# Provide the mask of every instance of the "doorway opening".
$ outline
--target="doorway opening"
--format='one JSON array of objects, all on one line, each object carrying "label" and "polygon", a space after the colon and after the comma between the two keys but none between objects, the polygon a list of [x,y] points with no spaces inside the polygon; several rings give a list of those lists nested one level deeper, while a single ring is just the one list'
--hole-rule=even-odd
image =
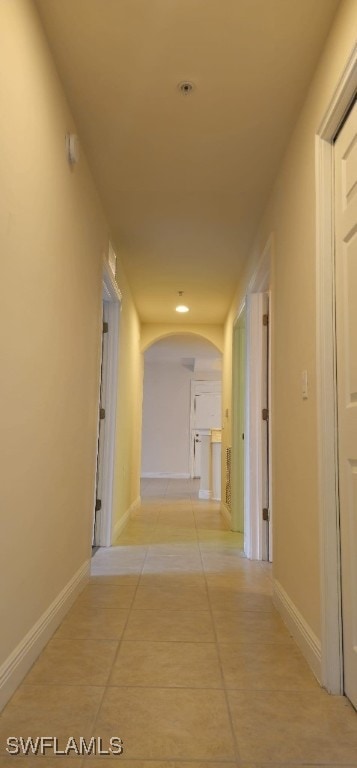
[{"label": "doorway opening", "polygon": [[[200,498],[213,498],[217,495],[212,484],[211,466],[208,471],[207,451],[219,453],[220,447],[221,407],[221,384],[222,354],[211,341],[195,334],[182,332],[165,337],[153,343],[144,353],[144,385],[143,408],[142,457],[141,477],[145,479],[168,478],[171,486],[175,480],[182,486],[181,480],[194,478],[198,480]],[[217,446],[211,446],[213,428],[218,431]],[[220,486],[221,464],[219,456],[219,482]],[[208,481],[203,489],[203,476]]]},{"label": "doorway opening", "polygon": [[118,382],[118,352],[121,294],[113,275],[105,260],[103,268],[102,297],[102,350],[100,368],[100,380],[98,414],[98,427],[95,498],[93,525],[93,547],[103,546],[107,547],[111,546],[112,532],[112,514],[114,471],[116,421],[116,409]]},{"label": "doorway opening", "polygon": [[231,524],[232,530],[244,533],[244,504],[245,494],[244,489],[245,467],[246,395],[246,307],[245,302],[233,329],[233,346],[232,413],[233,430],[232,449],[232,461],[231,490],[232,494],[231,509]]},{"label": "doorway opening", "polygon": [[233,466],[232,477],[232,528],[244,531],[244,552],[249,559],[273,561],[272,533],[273,527],[272,496],[271,367],[271,303],[270,280],[272,249],[272,237],[270,237],[264,250],[257,268],[249,284],[247,293],[238,313],[233,332],[233,416],[232,449]]},{"label": "doorway opening", "polygon": [[[191,379],[190,436],[190,476],[200,480],[199,498],[221,500],[221,461],[220,442],[222,422],[222,393],[221,380]],[[213,446],[212,437],[213,431],[218,439]]]}]

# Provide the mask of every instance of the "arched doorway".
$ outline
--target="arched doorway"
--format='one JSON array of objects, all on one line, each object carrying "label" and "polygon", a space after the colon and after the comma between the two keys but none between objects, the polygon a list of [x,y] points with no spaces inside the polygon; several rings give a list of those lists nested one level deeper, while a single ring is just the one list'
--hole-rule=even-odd
[{"label": "arched doorway", "polygon": [[[200,454],[205,437],[212,428],[221,429],[221,380],[222,356],[220,351],[211,341],[196,334],[182,332],[168,335],[152,343],[144,353],[144,371],[142,449],[141,475],[143,482],[155,479],[180,480],[201,479]],[[209,498],[207,488],[207,495],[200,498]]]}]

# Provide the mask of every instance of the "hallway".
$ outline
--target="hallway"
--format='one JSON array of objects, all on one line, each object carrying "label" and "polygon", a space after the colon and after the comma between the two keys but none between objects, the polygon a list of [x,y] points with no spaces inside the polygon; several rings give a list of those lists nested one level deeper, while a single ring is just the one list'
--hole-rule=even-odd
[{"label": "hallway", "polygon": [[[197,481],[144,480],[142,504],[123,531],[115,548],[99,550],[92,560],[92,578],[2,714],[0,736],[1,749],[0,766],[7,768],[15,760],[5,754],[7,736],[57,735],[61,746],[70,738],[101,736],[105,748],[111,736],[121,736],[125,748],[119,764],[132,768],[188,768],[278,765],[357,766],[357,716],[344,698],[328,696],[316,682],[272,604],[270,565],[245,560],[241,550],[241,535],[230,532],[215,503],[197,501]],[[28,765],[39,759],[44,767],[54,763],[49,750],[47,758],[25,758]],[[106,758],[87,758],[93,767],[103,768]]]}]

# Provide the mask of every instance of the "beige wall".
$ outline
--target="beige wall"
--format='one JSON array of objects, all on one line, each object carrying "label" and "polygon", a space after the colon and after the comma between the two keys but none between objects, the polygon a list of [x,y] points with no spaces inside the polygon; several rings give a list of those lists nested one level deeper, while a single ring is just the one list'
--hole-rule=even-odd
[{"label": "beige wall", "polygon": [[[75,127],[34,6],[30,0],[0,2],[0,166],[1,188],[0,231],[1,275],[0,325],[2,366],[0,386],[2,409],[0,437],[1,469],[1,528],[0,667],[88,559],[91,551],[97,425],[101,325],[102,259],[108,244],[107,224],[82,150],[79,164],[71,170],[65,157],[65,134]],[[141,403],[141,354],[139,350],[139,326],[136,312],[119,263],[117,279],[123,295],[120,335],[120,359],[115,499],[116,517],[120,517],[138,495]]]},{"label": "beige wall", "polygon": [[[273,494],[274,526],[274,575],[316,635],[320,638],[320,608],[317,437],[316,370],[316,314],[315,245],[316,235],[315,204],[315,133],[327,107],[354,43],[357,20],[357,5],[355,0],[345,0],[341,5],[281,167],[250,256],[250,266],[241,282],[225,327],[224,408],[231,408],[231,366],[232,324],[248,283],[269,236],[273,232],[273,274],[272,281],[274,320],[273,335]],[[308,369],[309,381],[309,400],[303,401],[301,395],[301,371]],[[224,447],[231,442],[231,418],[225,422]]]},{"label": "beige wall", "polygon": [[140,323],[124,271],[119,259],[117,263],[116,279],[122,294],[122,300],[119,333],[119,357],[116,443],[113,513],[113,537],[123,516],[140,497],[140,466],[141,444],[142,402],[143,370],[143,356],[140,349]]}]

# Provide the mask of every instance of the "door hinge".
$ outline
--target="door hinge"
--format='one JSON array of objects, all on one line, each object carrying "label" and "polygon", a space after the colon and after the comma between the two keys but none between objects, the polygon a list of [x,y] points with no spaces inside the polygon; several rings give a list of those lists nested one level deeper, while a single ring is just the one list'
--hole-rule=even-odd
[{"label": "door hinge", "polygon": [[106,413],[105,409],[104,408],[100,408],[99,412],[99,416],[100,420],[101,420],[105,419]]},{"label": "door hinge", "polygon": [[105,322],[104,320],[103,325],[103,334],[108,333],[109,327],[108,322]]},{"label": "door hinge", "polygon": [[263,326],[268,326],[269,322],[269,318],[268,314],[264,314],[263,317]]},{"label": "door hinge", "polygon": [[266,408],[265,407],[262,411],[262,417],[263,421],[268,421],[269,419],[269,410]]},{"label": "door hinge", "polygon": [[263,521],[268,521],[270,520],[270,516],[269,509],[267,508],[263,508],[262,513],[262,514]]},{"label": "door hinge", "polygon": [[96,499],[95,508],[95,512],[96,512],[100,511],[102,507],[102,503],[100,499]]}]

